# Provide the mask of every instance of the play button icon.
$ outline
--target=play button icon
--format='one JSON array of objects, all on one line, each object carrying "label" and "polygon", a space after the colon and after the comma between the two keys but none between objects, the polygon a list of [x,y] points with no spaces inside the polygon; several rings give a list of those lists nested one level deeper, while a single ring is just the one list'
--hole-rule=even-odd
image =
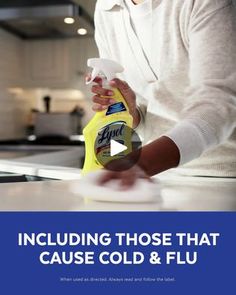
[{"label": "play button icon", "polygon": [[118,121],[113,123],[106,125],[99,130],[94,146],[94,152],[96,156],[97,163],[101,168],[104,167],[107,169],[114,171],[121,171],[126,170],[132,167],[138,160],[141,153],[141,149],[142,145],[141,141],[137,133],[131,128],[126,125],[124,121]]},{"label": "play button icon", "polygon": [[110,153],[111,157],[112,157],[121,153],[122,152],[127,150],[128,149],[127,146],[126,146],[122,144],[117,141],[113,140],[111,140],[110,143]]}]

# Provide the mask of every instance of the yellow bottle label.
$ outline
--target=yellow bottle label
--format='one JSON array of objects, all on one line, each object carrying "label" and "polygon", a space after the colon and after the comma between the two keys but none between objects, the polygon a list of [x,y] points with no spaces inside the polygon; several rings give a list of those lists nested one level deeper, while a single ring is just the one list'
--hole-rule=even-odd
[{"label": "yellow bottle label", "polygon": [[114,140],[119,143],[127,147],[127,150],[124,151],[112,157],[112,160],[118,159],[123,157],[129,153],[131,152],[132,147],[130,137],[131,139],[130,129],[125,128],[125,124],[126,126],[128,124],[124,121],[117,121],[104,126],[100,131],[99,129],[98,135],[95,142],[95,155],[99,163],[104,163],[105,166],[111,159],[110,150],[110,144],[111,140]]}]

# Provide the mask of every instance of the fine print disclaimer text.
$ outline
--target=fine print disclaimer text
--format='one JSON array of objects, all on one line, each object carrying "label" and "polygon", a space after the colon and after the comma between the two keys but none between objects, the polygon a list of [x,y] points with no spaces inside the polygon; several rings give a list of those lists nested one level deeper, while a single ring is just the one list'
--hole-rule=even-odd
[{"label": "fine print disclaimer text", "polygon": [[174,283],[176,282],[176,278],[167,276],[161,277],[115,277],[108,276],[110,277],[60,277],[60,282],[63,283],[78,283],[82,284],[91,283]]}]

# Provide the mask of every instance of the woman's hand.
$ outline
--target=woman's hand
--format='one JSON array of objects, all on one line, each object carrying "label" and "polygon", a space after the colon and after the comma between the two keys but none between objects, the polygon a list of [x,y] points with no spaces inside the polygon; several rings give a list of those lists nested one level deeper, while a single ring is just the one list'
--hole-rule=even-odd
[{"label": "woman's hand", "polygon": [[[95,94],[92,99],[93,99],[93,104],[94,102],[92,109],[97,112],[100,111],[107,109],[109,105],[113,104],[117,101],[113,98],[114,94],[112,90],[110,89],[106,89],[102,87],[102,81],[101,77],[96,77],[93,82],[97,83],[96,84],[92,86],[91,91]],[[134,92],[126,82],[121,80],[117,78],[115,78],[109,83],[112,88],[118,88],[122,95],[125,99],[128,105],[130,114],[132,115],[133,119],[133,128],[137,127],[140,121],[140,117],[139,112],[137,109],[136,102],[136,96]],[[85,79],[89,80],[89,76]]]},{"label": "woman's hand", "polygon": [[123,189],[127,189],[133,186],[137,180],[141,178],[151,182],[151,179],[147,174],[140,166],[136,165],[131,168],[127,170],[119,172],[117,171],[106,171],[106,172],[99,180],[99,184],[102,185],[108,182],[113,179],[117,179],[120,180],[120,184],[121,190]]},{"label": "woman's hand", "polygon": [[[149,177],[167,170],[178,166],[180,159],[180,153],[178,148],[174,142],[170,138],[163,136],[158,139],[148,144],[143,147],[138,162],[133,167],[128,170],[122,171],[122,166],[128,158],[132,161],[132,153],[128,154],[127,156],[122,159],[112,161],[107,164],[105,168],[108,169],[117,170],[115,171],[107,171],[104,175],[100,180],[100,184],[103,184],[113,179],[120,179],[122,187],[127,188],[131,187],[139,178],[144,178],[151,181]],[[115,172],[118,170],[122,172]]]}]

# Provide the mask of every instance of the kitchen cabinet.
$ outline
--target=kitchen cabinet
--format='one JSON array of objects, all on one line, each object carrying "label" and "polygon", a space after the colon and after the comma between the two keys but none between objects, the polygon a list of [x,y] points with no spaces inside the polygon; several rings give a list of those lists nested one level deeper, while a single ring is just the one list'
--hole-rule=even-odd
[{"label": "kitchen cabinet", "polygon": [[39,41],[25,42],[25,47],[26,83],[33,87],[38,86],[42,87],[49,86],[55,84],[63,83],[66,81],[68,74],[68,45],[65,41],[57,40],[43,40]]},{"label": "kitchen cabinet", "polygon": [[89,72],[89,70],[87,66],[87,59],[93,57],[98,57],[98,53],[94,38],[83,38],[79,41],[75,39],[71,40],[70,43],[71,50],[70,52],[71,56],[70,63],[71,61],[70,68],[70,81],[72,85],[73,86],[82,90],[84,90],[86,86],[85,85],[84,81],[85,77],[85,74]]},{"label": "kitchen cabinet", "polygon": [[87,11],[94,11],[95,9],[95,7],[96,1],[92,0],[85,0],[87,1],[81,0],[77,0],[76,2],[80,5]]},{"label": "kitchen cabinet", "polygon": [[86,62],[89,57],[98,56],[97,49],[93,38],[87,37],[83,38],[78,38],[63,40],[41,40],[25,42],[25,51],[26,79],[25,83],[27,87],[37,87],[64,88],[68,87],[73,88],[79,88],[84,87],[84,75],[87,67]]},{"label": "kitchen cabinet", "polygon": [[0,69],[1,69],[0,74],[0,85],[1,89],[5,88],[21,81],[23,74],[23,69],[24,65],[22,60],[23,46],[21,40],[0,29]]}]

